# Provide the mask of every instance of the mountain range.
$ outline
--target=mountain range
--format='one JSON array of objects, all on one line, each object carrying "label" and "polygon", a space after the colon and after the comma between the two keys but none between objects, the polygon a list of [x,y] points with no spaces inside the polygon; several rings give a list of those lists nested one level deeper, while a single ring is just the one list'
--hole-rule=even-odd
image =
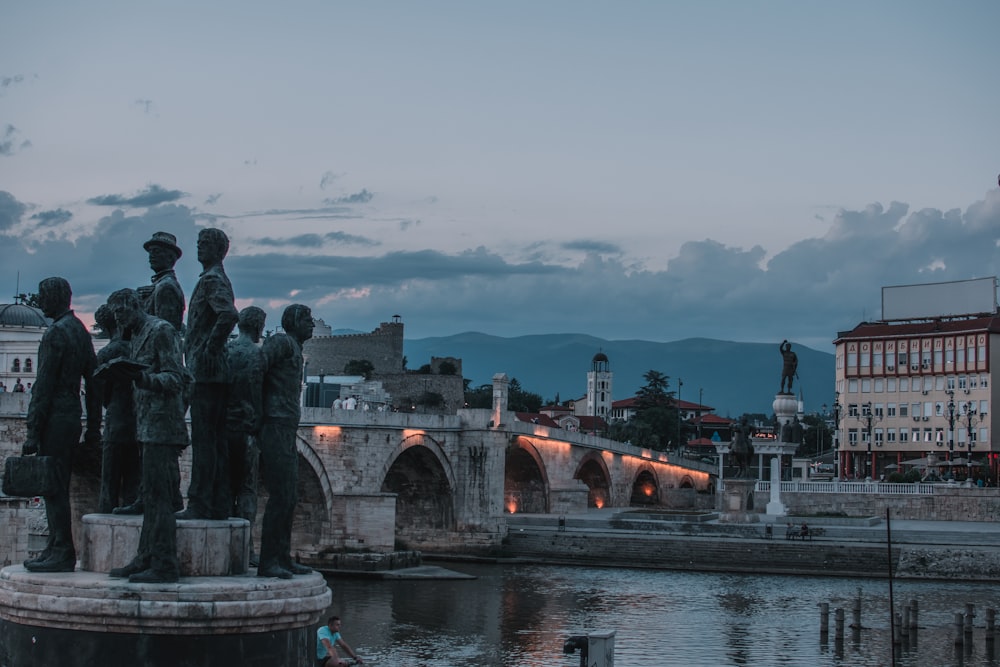
[{"label": "mountain range", "polygon": [[[540,394],[547,404],[558,396],[561,401],[583,397],[586,390],[586,377],[596,353],[603,352],[608,358],[613,377],[613,400],[632,397],[645,382],[642,375],[653,369],[669,376],[669,391],[677,392],[680,378],[680,399],[713,407],[719,416],[736,417],[744,413],[773,414],[772,403],[780,387],[782,363],[779,344],[747,343],[700,338],[666,342],[635,340],[607,340],[583,334],[547,334],[504,338],[474,331],[447,336],[404,340],[404,351],[411,369],[430,362],[431,357],[455,357],[462,360],[463,375],[473,387],[490,383],[494,374],[502,372],[518,380],[524,390]],[[793,343],[798,359],[798,377],[793,388],[795,394],[801,393],[806,413],[821,411],[823,403],[830,407],[834,399],[835,355]]]}]

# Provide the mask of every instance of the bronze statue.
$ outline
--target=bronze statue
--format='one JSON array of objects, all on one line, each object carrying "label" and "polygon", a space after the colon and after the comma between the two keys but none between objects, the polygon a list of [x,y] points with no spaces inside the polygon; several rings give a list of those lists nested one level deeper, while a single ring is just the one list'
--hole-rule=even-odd
[{"label": "bronze statue", "polygon": [[175,235],[158,230],[142,247],[148,252],[149,266],[154,272],[149,286],[143,286],[138,290],[146,312],[169,322],[178,331],[182,330],[185,301],[184,294],[176,277],[174,266],[182,255],[182,250],[177,246]]},{"label": "bronze statue", "polygon": [[[262,415],[262,392],[264,361],[263,353],[259,344],[265,323],[266,313],[255,305],[240,310],[238,327],[239,335],[227,344],[226,351],[230,374],[230,387],[228,399],[226,430],[229,446],[229,460],[233,508],[232,515],[247,519],[252,529],[256,519],[258,501],[257,488],[258,484],[259,454],[258,439]],[[251,542],[250,555],[250,565],[257,565],[257,558]]]},{"label": "bronze statue", "polygon": [[[136,440],[135,419],[132,383],[116,378],[109,377],[102,379],[95,379],[94,384],[105,408],[101,466],[101,480],[97,512],[110,514],[119,504],[130,505],[138,501],[140,473],[140,451]],[[97,353],[97,364],[104,364],[116,358],[131,356],[131,345],[123,337],[110,308],[106,304],[99,307],[94,316],[97,324],[112,340]]]},{"label": "bronze statue", "polygon": [[35,572],[71,572],[75,569],[76,555],[72,535],[72,521],[69,492],[72,459],[81,435],[81,380],[84,384],[87,413],[87,429],[84,437],[87,444],[97,447],[100,441],[101,408],[99,395],[92,387],[92,374],[97,363],[90,334],[70,308],[72,292],[68,281],[60,277],[49,277],[39,283],[38,298],[42,312],[53,321],[43,335],[39,345],[37,373],[27,413],[27,435],[22,454],[52,457],[57,483],[56,493],[45,496],[45,508],[49,534],[46,546],[39,557],[24,562],[25,569]]},{"label": "bronze statue", "polygon": [[[185,306],[185,298],[173,268],[182,255],[182,250],[176,245],[176,237],[168,232],[158,231],[142,246],[148,253],[149,266],[154,272],[150,285],[141,287],[137,290],[145,311],[149,314],[169,322],[178,332],[182,332]],[[114,514],[143,514],[143,509],[140,492],[135,501],[115,508]],[[183,500],[178,486],[173,492],[173,503],[175,510],[183,509]]]},{"label": "bronze statue", "polygon": [[238,319],[233,290],[222,263],[228,251],[229,239],[221,229],[202,229],[198,237],[198,260],[204,268],[191,296],[184,342],[186,365],[195,380],[191,394],[191,426],[192,466],[187,508],[177,514],[179,519],[227,519],[231,509],[228,446],[225,430],[228,384],[225,344]]},{"label": "bronze statue", "polygon": [[[792,351],[790,343],[785,339],[779,347],[780,352],[783,358],[780,393],[785,394],[792,394],[793,379],[797,376],[797,355]],[[787,390],[784,388],[787,380]]]},{"label": "bronze statue", "polygon": [[750,477],[750,468],[754,452],[751,435],[752,430],[745,416],[740,419],[739,424],[734,427],[730,450],[735,459],[737,466],[736,478]]},{"label": "bronze statue", "polygon": [[295,574],[308,574],[311,569],[294,562],[291,557],[291,532],[297,496],[298,457],[295,444],[296,433],[300,416],[300,397],[303,367],[302,344],[311,337],[314,325],[310,309],[302,304],[292,304],[285,309],[281,323],[285,333],[273,335],[264,341],[263,348],[265,363],[263,390],[263,421],[260,438],[261,464],[262,477],[269,493],[262,524],[258,576],[267,577],[291,578]]},{"label": "bronze statue", "polygon": [[143,522],[137,554],[129,564],[109,571],[111,577],[127,577],[131,583],[176,582],[179,577],[179,565],[176,551],[176,521],[173,504],[173,490],[177,485],[177,460],[181,450],[188,445],[188,435],[184,417],[185,411],[184,395],[190,377],[183,364],[177,332],[170,323],[145,313],[136,290],[126,289],[111,294],[108,303],[119,326],[132,332],[131,354],[127,361],[112,362],[107,371],[109,375],[133,382],[135,389],[136,434],[143,450],[142,465]]}]

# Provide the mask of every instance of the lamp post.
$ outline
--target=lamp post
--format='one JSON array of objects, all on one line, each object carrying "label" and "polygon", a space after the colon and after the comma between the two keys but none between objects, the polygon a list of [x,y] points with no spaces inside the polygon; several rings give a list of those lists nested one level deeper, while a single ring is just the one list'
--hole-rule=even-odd
[{"label": "lamp post", "polygon": [[821,424],[825,427],[821,429],[818,429],[817,446],[817,458],[822,457],[824,432],[827,422],[829,416],[827,410],[827,406],[824,402],[821,407]]},{"label": "lamp post", "polygon": [[875,417],[872,411],[872,404],[868,402],[862,405],[862,413],[859,418],[864,423],[867,436],[867,445],[866,478],[871,479],[874,472],[872,462],[872,433]]},{"label": "lamp post", "polygon": [[[954,432],[956,416],[956,407],[954,401],[954,390],[947,390],[949,400],[947,404],[947,409],[949,429],[949,462],[953,461],[954,451]],[[952,467],[949,464],[948,471],[948,478],[953,479]]]},{"label": "lamp post", "polygon": [[841,465],[839,447],[840,438],[839,437],[840,432],[839,428],[841,413],[841,406],[839,402],[839,392],[835,392],[835,397],[832,409],[833,413],[834,426],[833,443],[836,466],[836,478],[839,482],[841,478]]},{"label": "lamp post", "polygon": [[683,385],[682,379],[678,377],[677,407],[677,448],[678,454],[682,451],[681,434],[681,389]]},{"label": "lamp post", "polygon": [[964,412],[967,422],[966,426],[967,430],[967,446],[968,450],[967,463],[969,474],[967,479],[971,485],[971,465],[972,461],[971,456],[974,445],[974,426],[976,422],[975,413],[976,415],[976,407],[972,401],[967,401],[964,405]]}]

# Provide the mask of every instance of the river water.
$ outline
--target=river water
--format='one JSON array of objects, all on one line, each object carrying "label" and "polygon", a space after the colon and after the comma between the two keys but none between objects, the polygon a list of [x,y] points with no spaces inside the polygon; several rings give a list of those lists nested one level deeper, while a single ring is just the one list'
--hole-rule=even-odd
[{"label": "river water", "polygon": [[[892,666],[888,580],[683,573],[670,571],[522,565],[447,564],[447,568],[477,576],[472,580],[410,580],[328,579],[334,596],[329,613],[342,616],[344,638],[370,665],[392,667],[579,666],[579,655],[563,655],[562,646],[568,636],[609,629],[615,631],[615,663],[618,667],[711,666]],[[896,581],[893,587],[897,610],[915,599],[920,612],[917,639],[897,647],[897,665],[904,667],[997,665],[984,640],[985,608],[1000,608],[1000,587],[990,584],[951,584]],[[954,613],[964,610],[967,602],[975,605],[975,627],[971,646],[955,648],[953,627]],[[840,646],[835,642],[834,609],[844,608],[847,627],[861,587],[863,629],[854,638],[849,627]],[[819,635],[821,602],[830,603],[830,635],[825,641]]]}]

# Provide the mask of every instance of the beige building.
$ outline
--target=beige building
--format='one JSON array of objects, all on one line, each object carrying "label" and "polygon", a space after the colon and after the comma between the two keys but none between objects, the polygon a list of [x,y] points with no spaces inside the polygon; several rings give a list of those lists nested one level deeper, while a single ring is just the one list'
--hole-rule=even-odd
[{"label": "beige building", "polygon": [[[842,477],[875,477],[914,467],[925,471],[935,470],[944,477],[983,479],[997,484],[997,460],[1000,449],[994,412],[998,392],[995,372],[1000,351],[1000,315],[994,303],[993,313],[902,321],[864,322],[836,338],[836,387],[840,409],[839,436],[839,468]],[[973,466],[968,466],[970,452]]]}]

